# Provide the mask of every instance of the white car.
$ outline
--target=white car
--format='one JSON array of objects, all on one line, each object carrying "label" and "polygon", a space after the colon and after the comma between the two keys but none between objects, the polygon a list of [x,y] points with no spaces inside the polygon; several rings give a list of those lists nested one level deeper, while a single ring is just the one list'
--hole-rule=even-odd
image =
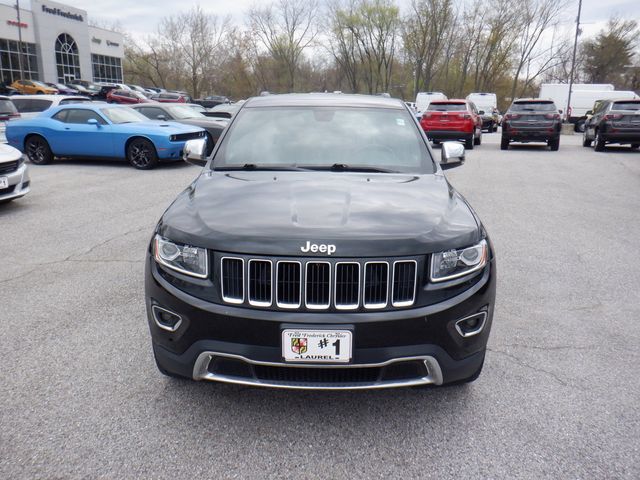
[{"label": "white car", "polygon": [[0,144],[0,203],[5,203],[17,198],[22,197],[30,191],[30,179],[27,165],[24,160],[22,153],[18,150],[6,144]]},{"label": "white car", "polygon": [[73,103],[83,103],[93,101],[88,97],[84,96],[54,95],[44,95],[38,94],[36,95],[16,95],[10,97],[20,114],[22,119],[27,119],[32,118],[51,107]]},{"label": "white car", "polygon": [[5,135],[7,122],[21,117],[15,106],[11,101],[10,97],[6,96],[0,96],[0,143],[7,143],[6,134]]}]

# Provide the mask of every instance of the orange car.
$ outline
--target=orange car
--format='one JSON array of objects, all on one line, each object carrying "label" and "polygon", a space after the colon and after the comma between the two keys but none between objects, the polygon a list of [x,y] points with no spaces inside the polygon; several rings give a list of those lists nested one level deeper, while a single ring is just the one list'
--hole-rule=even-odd
[{"label": "orange car", "polygon": [[58,90],[47,85],[41,82],[33,80],[15,80],[11,85],[11,87],[16,89],[24,94],[57,94]]}]

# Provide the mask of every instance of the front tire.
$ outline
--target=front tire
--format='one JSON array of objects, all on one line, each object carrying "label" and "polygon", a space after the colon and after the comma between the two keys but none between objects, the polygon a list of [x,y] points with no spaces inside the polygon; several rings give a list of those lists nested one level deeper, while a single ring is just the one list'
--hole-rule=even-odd
[{"label": "front tire", "polygon": [[474,145],[481,145],[482,139],[482,132],[481,130],[479,134],[474,140]]},{"label": "front tire", "polygon": [[583,134],[583,141],[582,143],[583,147],[591,147],[592,143],[592,140],[589,139],[585,130]]},{"label": "front tire", "polygon": [[127,159],[134,168],[142,170],[147,170],[155,168],[158,164],[158,160],[157,153],[153,144],[149,140],[142,138],[135,138],[130,141],[127,147],[126,154]]},{"label": "front tire", "polygon": [[25,143],[25,152],[32,163],[38,165],[43,165],[51,163],[54,157],[47,141],[42,137],[38,135],[35,135],[28,137]]},{"label": "front tire", "polygon": [[503,136],[502,136],[501,140],[501,144],[500,146],[501,150],[508,150],[509,148],[509,140],[507,137]]}]

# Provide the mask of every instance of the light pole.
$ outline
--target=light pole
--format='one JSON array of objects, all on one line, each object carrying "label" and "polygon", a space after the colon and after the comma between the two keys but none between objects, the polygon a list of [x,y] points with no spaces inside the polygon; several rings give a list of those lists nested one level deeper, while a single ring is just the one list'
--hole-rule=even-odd
[{"label": "light pole", "polygon": [[18,45],[18,51],[19,49],[18,55],[19,67],[22,80],[25,80],[23,64],[22,57],[23,49],[22,36],[21,32],[22,28],[21,23],[21,18],[19,0],[16,0],[17,19],[18,27],[18,34],[19,38]]},{"label": "light pole", "polygon": [[579,0],[578,15],[576,21],[576,29],[571,67],[569,86],[568,98],[567,103],[567,107],[565,112],[567,121],[569,121],[572,89],[574,77],[575,64],[577,47],[578,39],[580,32],[580,24],[581,10],[582,0]]}]

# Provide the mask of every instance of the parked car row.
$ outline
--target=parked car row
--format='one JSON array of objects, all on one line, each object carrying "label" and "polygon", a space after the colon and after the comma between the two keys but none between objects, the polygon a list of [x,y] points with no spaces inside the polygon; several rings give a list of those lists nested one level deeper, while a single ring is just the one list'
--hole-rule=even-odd
[{"label": "parked car row", "polygon": [[[482,132],[485,128],[490,132],[496,132],[498,120],[494,116],[495,112],[488,116],[484,110],[479,110],[473,101],[466,99],[452,99],[450,100],[432,100],[420,119],[420,124],[427,135],[436,145],[444,140],[455,140],[464,142],[465,148],[470,150],[482,143]],[[512,142],[544,142],[554,151],[559,149],[561,126],[561,116],[553,101],[541,99],[519,99],[514,101],[500,122],[502,126],[501,149],[506,151]]]}]

